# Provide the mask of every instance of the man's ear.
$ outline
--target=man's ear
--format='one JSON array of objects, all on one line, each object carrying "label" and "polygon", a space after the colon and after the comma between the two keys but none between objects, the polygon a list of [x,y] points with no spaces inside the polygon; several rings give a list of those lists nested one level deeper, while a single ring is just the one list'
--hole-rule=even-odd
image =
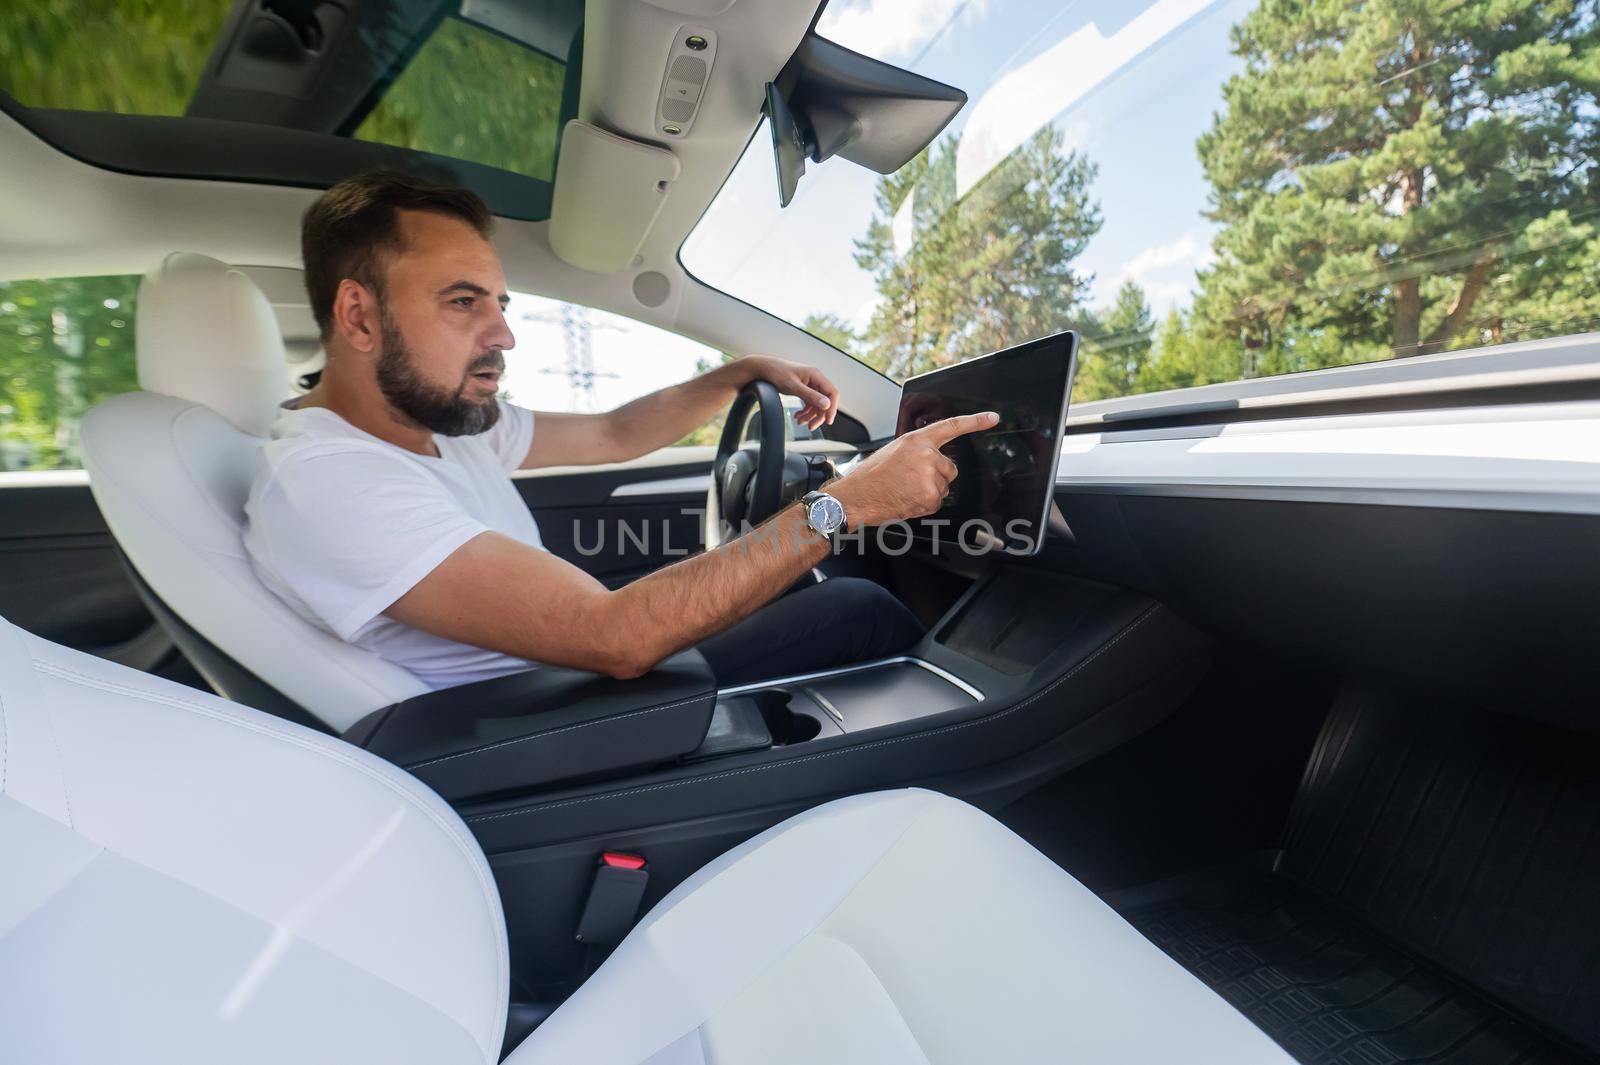
[{"label": "man's ear", "polygon": [[381,335],[381,318],[376,298],[369,288],[347,277],[341,281],[333,303],[333,331],[355,350],[370,354],[378,347]]}]

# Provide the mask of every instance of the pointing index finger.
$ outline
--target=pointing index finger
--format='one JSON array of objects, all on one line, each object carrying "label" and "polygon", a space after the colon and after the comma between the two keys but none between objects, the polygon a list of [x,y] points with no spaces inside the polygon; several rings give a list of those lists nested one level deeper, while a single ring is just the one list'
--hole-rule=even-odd
[{"label": "pointing index finger", "polygon": [[998,421],[998,415],[994,412],[983,412],[956,416],[933,423],[920,430],[938,447],[960,436],[993,427]]}]

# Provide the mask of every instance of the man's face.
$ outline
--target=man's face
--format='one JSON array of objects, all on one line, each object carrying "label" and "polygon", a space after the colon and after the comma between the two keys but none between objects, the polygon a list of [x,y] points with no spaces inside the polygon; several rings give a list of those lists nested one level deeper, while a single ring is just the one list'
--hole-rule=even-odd
[{"label": "man's face", "polygon": [[450,436],[473,435],[489,429],[500,415],[495,395],[504,366],[502,351],[515,345],[503,314],[507,297],[501,264],[491,244],[462,221],[426,212],[403,211],[399,222],[406,248],[388,261],[381,306],[381,347],[376,366],[377,382],[388,403],[404,418],[432,432]]}]

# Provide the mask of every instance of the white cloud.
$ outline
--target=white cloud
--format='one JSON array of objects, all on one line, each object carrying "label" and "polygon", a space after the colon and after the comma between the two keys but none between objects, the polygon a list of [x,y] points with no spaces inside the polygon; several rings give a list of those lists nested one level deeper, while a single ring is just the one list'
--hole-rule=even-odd
[{"label": "white cloud", "polygon": [[1214,254],[1209,244],[1193,231],[1187,231],[1172,242],[1148,248],[1134,256],[1118,270],[1104,272],[1096,280],[1095,300],[1098,306],[1110,305],[1123,281],[1131,279],[1143,288],[1153,312],[1161,316],[1173,306],[1187,303],[1194,286],[1194,272],[1214,261]]},{"label": "white cloud", "polygon": [[894,254],[903,259],[911,250],[915,241],[914,214],[915,210],[916,188],[912,187],[907,193],[893,218],[891,228]]},{"label": "white cloud", "polygon": [[1211,248],[1192,232],[1186,232],[1175,241],[1147,249],[1137,255],[1126,264],[1123,274],[1137,279],[1155,272],[1181,268],[1196,269],[1210,262],[1214,257]]},{"label": "white cloud", "polygon": [[871,297],[863,301],[857,308],[854,314],[849,320],[853,329],[858,333],[865,333],[877,309],[885,302],[881,294],[874,293]]},{"label": "white cloud", "polygon": [[986,0],[893,0],[860,0],[850,3],[834,1],[828,7],[818,25],[818,34],[851,49],[881,60],[907,59],[922,47],[955,16],[968,24],[982,13]]},{"label": "white cloud", "polygon": [[1151,49],[1211,4],[1214,0],[1157,0],[1109,38],[1104,36],[1096,23],[1090,21],[1021,67],[997,79],[973,106],[958,149],[957,168],[957,195],[966,195],[992,168],[1041,128],[1138,56]]}]

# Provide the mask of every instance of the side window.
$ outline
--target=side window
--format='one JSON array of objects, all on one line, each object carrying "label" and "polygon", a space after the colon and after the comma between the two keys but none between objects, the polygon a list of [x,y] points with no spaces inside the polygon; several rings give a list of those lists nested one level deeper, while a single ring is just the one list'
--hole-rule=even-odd
[{"label": "side window", "polygon": [[134,352],[134,306],[140,278],[136,275],[0,281],[0,471],[82,469],[80,426],[84,413],[103,398],[137,388]]},{"label": "side window", "polygon": [[[714,348],[623,316],[531,294],[514,293],[506,315],[517,345],[508,354],[502,394],[514,403],[536,410],[587,413],[607,411],[651,392],[681,382],[721,364],[729,357]],[[715,445],[726,413],[722,411],[678,441],[676,446]]]}]

